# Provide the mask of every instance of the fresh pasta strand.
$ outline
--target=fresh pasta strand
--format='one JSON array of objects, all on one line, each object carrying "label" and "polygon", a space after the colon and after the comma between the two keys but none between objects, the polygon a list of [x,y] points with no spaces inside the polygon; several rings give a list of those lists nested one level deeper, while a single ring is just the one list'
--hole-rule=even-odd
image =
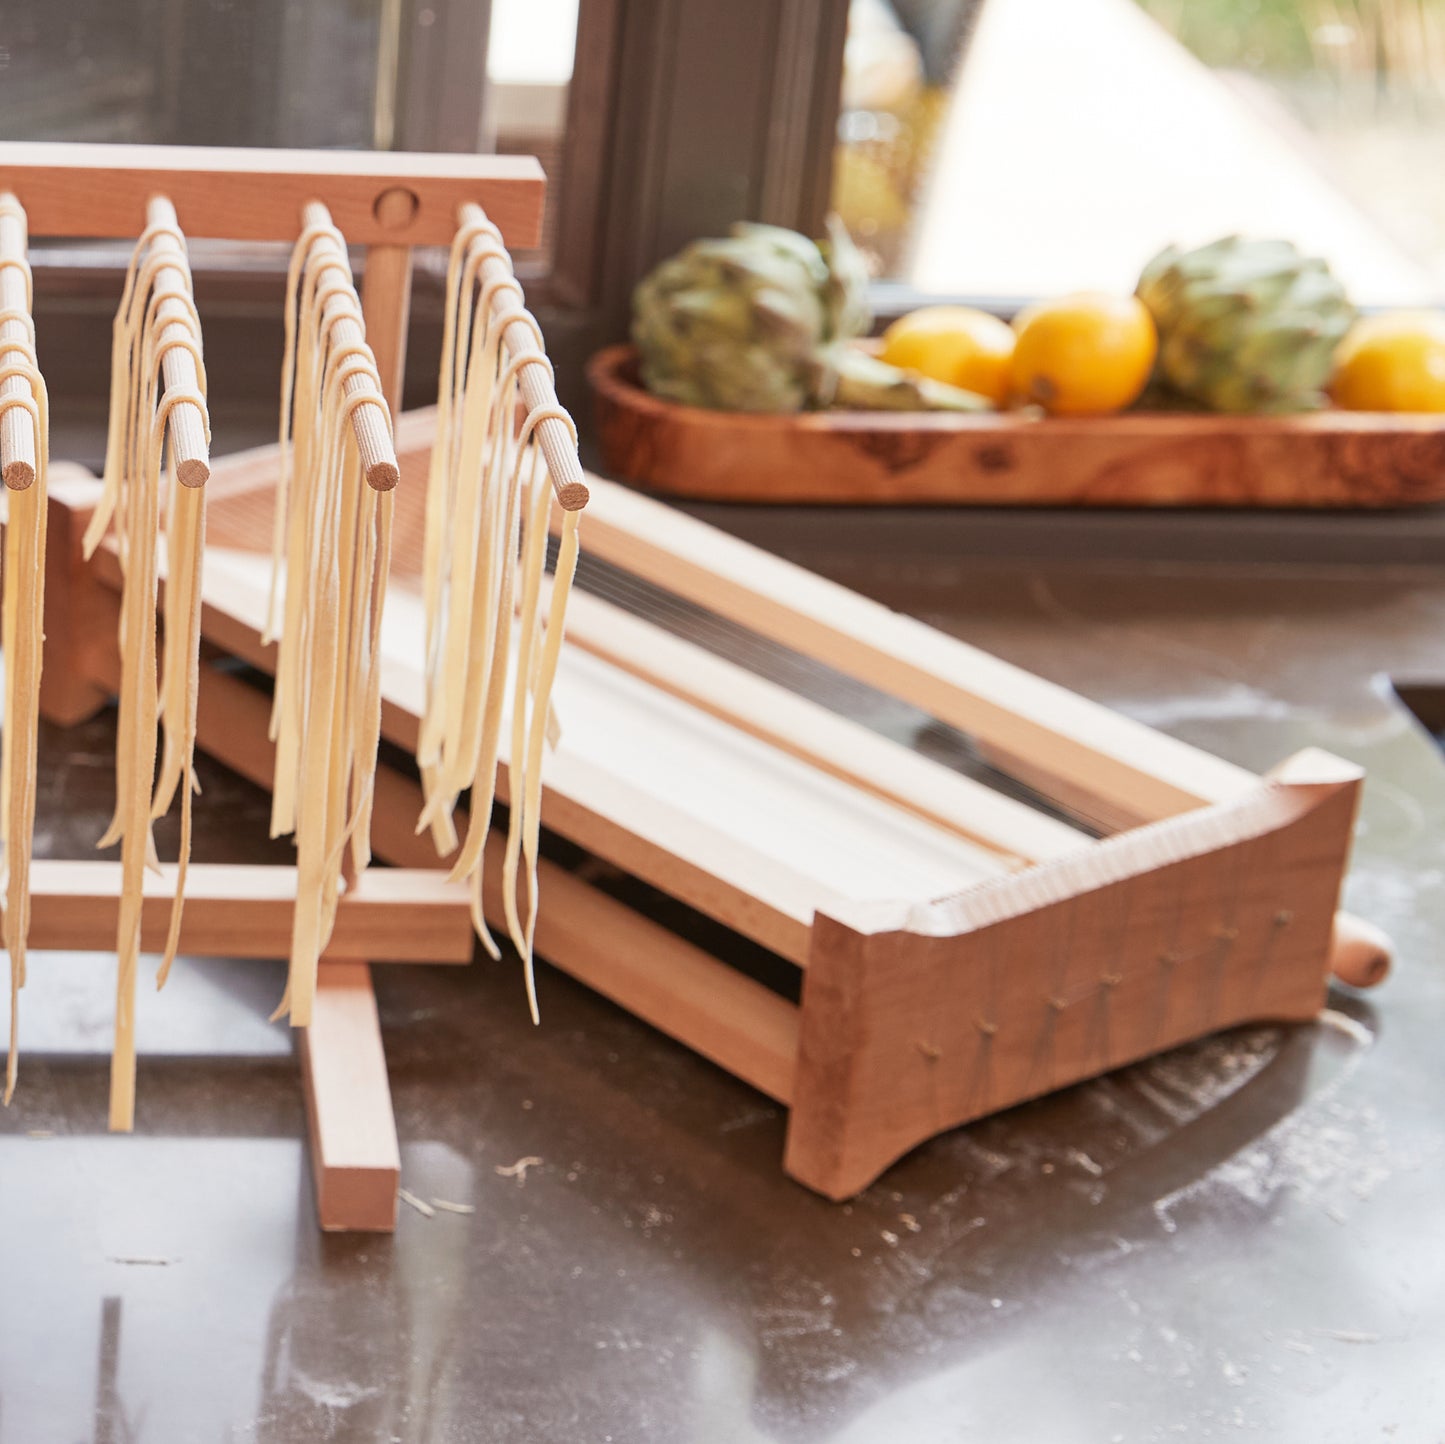
[{"label": "fresh pasta strand", "polygon": [[[145,871],[159,869],[152,824],[169,810],[178,789],[181,793],[181,832],[176,883],[157,985],[165,983],[179,945],[190,850],[199,667],[201,573],[205,510],[205,487],[182,485],[177,464],[173,416],[179,406],[194,407],[209,445],[205,368],[183,239],[168,202],[156,201],[132,256],[113,331],[111,404],[101,502],[84,539],[89,557],[113,524],[123,578],[119,634],[121,677],[117,727],[117,803],[101,845],[122,844],[122,873],[117,941],[116,1030],[111,1072],[110,1127],[121,1132],[133,1127],[135,1086],[134,1011]],[[177,350],[189,356],[198,381],[194,387],[163,385],[166,358]],[[165,492],[165,649],[158,649],[159,543]],[[164,749],[157,768],[157,725],[164,729]]]},{"label": "fresh pasta strand", "polygon": [[[451,815],[461,791],[472,782],[481,740],[482,717],[495,650],[495,616],[500,608],[509,462],[516,449],[513,427],[520,362],[511,360],[499,373],[501,330],[494,325],[480,324],[474,327],[449,521],[451,545],[444,595],[449,619],[424,713],[423,754],[434,768],[421,826],[426,826],[439,810]],[[485,302],[499,287],[485,286],[476,308],[483,317],[490,314]]]},{"label": "fresh pasta strand", "polygon": [[[426,653],[428,678],[435,678],[440,640],[439,593],[444,580],[443,557],[447,517],[452,514],[456,474],[453,458],[459,444],[466,369],[460,362],[469,355],[468,339],[471,330],[472,306],[462,304],[461,297],[471,295],[479,266],[488,255],[506,258],[500,235],[491,223],[483,220],[464,225],[453,240],[447,275],[436,438],[430,461],[426,503],[425,550]],[[419,762],[430,763],[432,742],[419,746]],[[484,248],[473,244],[484,237],[488,243]]]},{"label": "fresh pasta strand", "polygon": [[[279,438],[280,456],[273,527],[273,565],[264,642],[275,642],[278,638],[280,583],[286,545],[289,491],[294,465],[292,442],[293,416],[298,413],[309,414],[310,393],[300,398],[296,396],[298,356],[297,351],[298,302],[303,272],[315,241],[324,236],[340,235],[328,220],[313,222],[304,226],[289,260],[284,311],[285,339],[283,353],[282,391]],[[339,254],[328,256],[326,269],[337,269],[350,281],[350,266],[343,247]],[[313,287],[320,275],[319,271],[307,274],[307,282]]]},{"label": "fresh pasta strand", "polygon": [[[470,294],[473,271],[468,249],[479,232],[465,228],[456,235],[451,248],[445,286],[444,325],[439,386],[436,436],[430,459],[424,518],[425,667],[428,703],[419,729],[417,759],[425,797],[434,795],[439,785],[435,720],[439,713],[431,704],[431,682],[437,675],[440,629],[438,616],[447,518],[453,511],[452,484],[455,472],[450,459],[457,441],[455,433],[461,410],[461,389],[465,372],[458,364],[458,355],[466,356],[471,312],[459,304],[463,288],[463,269],[467,269],[466,293]],[[432,838],[440,856],[447,856],[457,848],[457,838],[449,813],[439,809],[432,821]]]},{"label": "fresh pasta strand", "polygon": [[[49,414],[47,390],[36,361],[29,268],[23,257],[26,217],[18,202],[8,195],[0,199],[0,224],[18,225],[21,255],[0,256],[0,265],[19,271],[25,279],[25,306],[0,309],[0,417],[14,410],[28,414],[35,438],[35,475],[29,486],[5,491],[2,622],[4,662],[3,734],[0,738],[0,839],[3,843],[3,942],[9,959],[10,1019],[3,1103],[11,1103],[18,1077],[19,991],[25,982],[30,908],[30,869],[33,846],[40,679],[43,645],[44,561],[46,539]],[[8,395],[4,384],[14,379],[27,383]],[[12,326],[20,325],[23,335],[15,337]]]},{"label": "fresh pasta strand", "polygon": [[181,791],[181,821],[176,885],[163,954],[156,981],[157,989],[165,985],[179,948],[185,894],[192,844],[193,796],[201,791],[194,769],[199,691],[199,663],[201,620],[201,568],[204,549],[205,489],[181,486],[171,480],[171,513],[167,528],[168,565],[165,604],[166,651],[162,695],[164,757],[152,809],[153,821],[168,812],[177,786]]},{"label": "fresh pasta strand", "polygon": [[[541,769],[545,747],[559,735],[551,698],[564,632],[566,603],[579,545],[576,512],[565,512],[558,564],[543,618],[543,582],[554,480],[538,442],[544,423],[565,425],[575,454],[576,430],[566,412],[556,405],[533,405],[518,429],[515,423],[522,371],[532,365],[550,372],[537,322],[526,310],[500,238],[475,208],[467,206],[449,258],[436,435],[428,481],[422,586],[426,617],[425,702],[417,752],[425,800],[416,831],[430,830],[443,856],[457,846],[450,820],[461,792],[470,787],[469,830],[453,860],[451,878],[469,882],[475,931],[492,957],[501,956],[483,913],[483,870],[503,734],[508,735],[510,818],[502,865],[503,915],[509,937],[523,960],[529,1009],[538,1018],[533,956],[537,909],[536,861],[540,836]],[[532,338],[523,346],[507,336],[517,325]]]},{"label": "fresh pasta strand", "polygon": [[534,711],[529,725],[525,779],[525,803],[520,822],[523,831],[522,850],[527,866],[528,909],[522,950],[533,1023],[540,1022],[536,999],[534,957],[535,936],[539,902],[538,865],[541,819],[541,762],[550,709],[550,698],[560,659],[566,608],[580,552],[580,511],[565,511],[549,609],[548,620],[534,693]]},{"label": "fresh pasta strand", "polygon": [[365,484],[352,419],[360,406],[379,406],[390,422],[346,256],[344,239],[319,204],[311,203],[289,267],[281,426],[283,484],[277,497],[270,624],[279,642],[271,731],[277,745],[272,818],[272,835],[294,832],[297,849],[297,893],[286,989],[273,1018],[288,1015],[293,1026],[309,1025],[320,957],[330,939],[347,874],[358,875],[370,862],[369,831],[380,730],[381,629],[390,559],[393,498]]},{"label": "fresh pasta strand", "polygon": [[[534,942],[538,897],[537,862],[540,834],[541,764],[551,711],[551,693],[558,666],[568,598],[578,556],[578,513],[564,512],[563,529],[548,608],[545,634],[540,629],[539,591],[547,540],[551,489],[535,500],[532,534],[528,538],[524,590],[520,663],[514,691],[509,792],[511,803],[502,885],[504,910],[510,938],[523,960],[528,1002],[534,1024],[540,1021],[535,985]],[[519,917],[516,903],[518,860],[526,862],[528,907],[525,923]],[[533,413],[536,421],[544,420],[544,413]]]},{"label": "fresh pasta strand", "polygon": [[[517,910],[516,892],[523,831],[521,823],[525,807],[530,711],[535,705],[535,694],[542,649],[542,618],[539,604],[547,545],[551,490],[544,475],[544,488],[532,492],[528,529],[522,546],[524,555],[517,669],[513,685],[509,766],[509,794],[511,806],[502,880],[503,908],[508,934],[520,953],[525,953],[525,931]],[[566,418],[560,408],[550,408],[527,418],[530,431],[548,414]]]},{"label": "fresh pasta strand", "polygon": [[[448,600],[453,615],[448,638],[454,660],[445,676],[452,683],[450,708],[444,736],[444,762],[437,794],[428,800],[417,830],[427,823],[431,811],[443,806],[449,815],[463,787],[472,787],[472,811],[491,812],[496,746],[492,737],[490,769],[480,765],[487,739],[499,726],[494,715],[503,703],[514,604],[520,468],[530,430],[525,426],[520,437],[513,437],[510,419],[515,411],[517,378],[525,364],[548,364],[539,358],[520,356],[506,364],[493,395],[493,446],[479,460],[477,475],[481,493],[457,498],[462,514],[474,517],[479,524],[476,548],[479,554],[475,575],[469,574],[470,595],[453,583]],[[470,870],[479,842],[460,857],[453,871],[458,877]]]},{"label": "fresh pasta strand", "polygon": [[[5,688],[4,735],[6,787],[4,942],[10,963],[11,1015],[4,1095],[6,1105],[12,1099],[18,1072],[18,993],[26,978],[30,905],[29,891],[35,808],[39,681],[42,649],[43,567],[47,507],[42,472],[48,464],[43,440],[37,451],[36,481],[23,492],[9,493],[5,543]],[[43,436],[49,425],[42,381],[37,388],[37,430]],[[2,398],[0,411],[9,410],[11,398]]]}]

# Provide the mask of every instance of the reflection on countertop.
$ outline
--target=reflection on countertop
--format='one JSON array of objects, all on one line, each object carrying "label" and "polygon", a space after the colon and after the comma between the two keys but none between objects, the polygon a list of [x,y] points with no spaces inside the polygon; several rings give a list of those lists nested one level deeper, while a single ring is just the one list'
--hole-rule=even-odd
[{"label": "reflection on countertop", "polygon": [[[25,999],[21,1088],[0,1124],[0,1444],[138,1440],[605,1441],[734,1444],[1201,1439],[1252,1429],[1276,1441],[1431,1437],[1445,1419],[1442,1204],[1445,1175],[1445,980],[1437,940],[1445,929],[1445,771],[1435,745],[1381,678],[1439,679],[1445,669],[1445,584],[1420,574],[856,563],[831,560],[833,574],[1037,671],[1255,769],[1314,744],[1361,762],[1370,772],[1347,906],[1391,932],[1400,958],[1394,978],[1367,1002],[1340,989],[1316,1026],[1240,1028],[985,1121],[919,1148],[852,1204],[834,1206],[790,1183],[780,1170],[784,1117],[776,1105],[557,973],[543,972],[543,1026],[534,1030],[513,968],[378,970],[378,988],[403,1151],[403,1184],[434,1213],[403,1206],[396,1237],[322,1237],[313,1225],[300,1090],[286,1032],[261,1021],[280,990],[280,965],[193,961],[160,997],[142,988],[138,1135],[113,1139],[103,1132],[112,973],[103,955],[36,957]],[[48,855],[86,856],[111,807],[111,720],[43,736],[41,826]],[[196,835],[205,860],[284,860],[288,847],[265,842],[265,799],[208,765]]]}]

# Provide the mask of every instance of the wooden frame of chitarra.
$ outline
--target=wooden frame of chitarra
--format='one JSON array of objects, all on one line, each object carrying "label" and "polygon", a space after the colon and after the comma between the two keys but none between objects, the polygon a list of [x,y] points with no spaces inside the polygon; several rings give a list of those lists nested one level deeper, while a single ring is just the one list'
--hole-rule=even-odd
[{"label": "wooden frame of chitarra", "polygon": [[[1102,840],[949,770],[585,590],[573,589],[567,650],[643,689],[643,716],[664,718],[675,699],[695,710],[693,727],[719,720],[768,750],[769,765],[842,780],[891,815],[904,812],[977,848],[992,875],[949,896],[860,903],[768,855],[769,817],[757,818],[755,846],[683,794],[658,794],[567,746],[588,720],[575,705],[564,713],[563,748],[549,760],[543,818],[552,831],[761,944],[805,972],[797,1005],[565,868],[543,861],[537,946],[542,957],[791,1108],[784,1165],[797,1180],[835,1199],[855,1193],[914,1145],[950,1127],[1219,1028],[1250,1019],[1309,1019],[1322,1007],[1330,973],[1359,986],[1380,981],[1389,963],[1387,940],[1336,910],[1360,787],[1359,769],[1320,751],[1302,752],[1264,779],[1133,722],[619,486],[592,477],[584,551],[953,723],[1040,791],[1118,829]],[[266,671],[273,657],[259,637],[265,594],[235,555],[264,553],[277,453],[265,448],[219,462],[212,483],[213,554],[208,555],[203,630],[223,651]],[[265,694],[213,666],[202,673],[199,745],[263,786],[272,774]],[[421,792],[408,777],[380,768],[372,839],[377,855],[405,870],[438,865],[431,839],[414,835]],[[107,556],[69,582],[94,598],[67,643],[76,672],[108,687],[117,569]],[[426,472],[433,414],[419,411],[398,423],[398,537],[412,527]],[[383,734],[404,750],[415,747],[420,678],[399,659],[384,685]],[[432,884],[431,946],[460,945],[464,924],[446,887]],[[83,531],[94,484],[62,483],[52,530]],[[368,874],[345,919],[375,889],[413,872]],[[370,958],[411,957],[398,942],[371,946]],[[392,596],[413,558],[398,544]],[[187,905],[187,928],[204,926],[206,907]],[[500,917],[500,892],[488,889],[487,915]]]},{"label": "wooden frame of chitarra", "polygon": [[[412,247],[451,245],[463,205],[478,203],[514,248],[537,244],[546,182],[531,158],[47,144],[0,144],[0,188],[20,198],[33,237],[135,238],[145,226],[152,197],[168,197],[186,236],[290,242],[301,232],[304,207],[319,200],[351,244],[367,247],[361,303],[384,394],[394,413],[399,408],[410,302]],[[319,979],[312,1024],[299,1038],[320,1219],[324,1228],[391,1230],[395,1223],[400,1160],[367,957],[434,962],[469,962],[473,947],[463,888],[446,886],[438,873],[399,870],[367,873],[345,899]],[[58,468],[50,502],[53,524],[46,560],[47,606],[41,709],[52,722],[74,723],[103,705],[118,685],[117,602],[82,563],[77,511]],[[296,877],[292,868],[195,866],[190,871],[181,950],[192,954],[287,957]],[[111,863],[41,861],[32,868],[31,948],[109,949],[115,937],[119,866]],[[163,941],[173,875],[158,881],[155,903],[143,916],[143,946],[157,949]],[[266,743],[265,719],[247,715],[257,740]],[[391,447],[374,429],[360,441]]]},{"label": "wooden frame of chitarra", "polygon": [[[835,1199],[855,1193],[915,1144],[966,1121],[1238,1021],[1311,1018],[1321,1008],[1330,972],[1356,985],[1379,981],[1388,965],[1388,943],[1366,925],[1336,914],[1361,779],[1357,768],[1316,750],[1297,755],[1264,779],[1169,738],[623,488],[594,479],[583,549],[670,594],[896,697],[969,734],[981,751],[1045,796],[1112,829],[1103,840],[959,775],[584,589],[573,593],[567,624],[572,659],[640,691],[639,720],[694,731],[720,723],[765,755],[768,773],[845,784],[882,817],[920,823],[978,858],[979,880],[941,897],[859,898],[802,859],[792,868],[768,851],[770,818],[729,825],[683,791],[661,797],[625,766],[646,745],[620,730],[615,768],[568,744],[588,719],[574,709],[547,772],[544,818],[548,828],[804,969],[798,1005],[572,872],[543,861],[537,947],[544,958],[790,1107],[784,1165],[797,1180]],[[323,1223],[385,1228],[394,1210],[396,1142],[365,958],[459,962],[472,954],[464,901],[436,877],[432,840],[414,835],[421,793],[409,778],[382,766],[377,777],[373,849],[398,870],[368,873],[343,905],[326,977],[305,1052]],[[53,480],[46,712],[80,717],[114,688],[118,568],[108,552],[82,566],[77,547],[96,493],[91,480]],[[217,648],[266,672],[275,656],[260,640],[265,598],[244,558],[267,551],[277,451],[265,448],[218,462],[213,473],[202,631]],[[288,883],[283,870],[194,870],[182,949],[262,954],[287,934]],[[212,665],[202,672],[198,744],[238,772],[268,786],[272,768],[265,693]],[[110,927],[114,902],[97,865],[37,864],[36,945],[74,946],[86,912]],[[433,418],[413,412],[396,424],[399,485],[393,598],[414,554]],[[383,734],[405,750],[415,746],[421,692],[416,668],[397,657],[384,682]]]}]

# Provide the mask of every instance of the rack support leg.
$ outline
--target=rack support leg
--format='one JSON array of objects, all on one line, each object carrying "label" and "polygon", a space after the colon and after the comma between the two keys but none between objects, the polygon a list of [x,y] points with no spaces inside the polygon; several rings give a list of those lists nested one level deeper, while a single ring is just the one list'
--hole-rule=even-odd
[{"label": "rack support leg", "polygon": [[310,1149],[319,1221],[325,1231],[393,1232],[395,1228],[400,1167],[398,1142],[370,966],[366,961],[322,960],[311,1026],[299,1031],[298,1044],[307,1108]]}]

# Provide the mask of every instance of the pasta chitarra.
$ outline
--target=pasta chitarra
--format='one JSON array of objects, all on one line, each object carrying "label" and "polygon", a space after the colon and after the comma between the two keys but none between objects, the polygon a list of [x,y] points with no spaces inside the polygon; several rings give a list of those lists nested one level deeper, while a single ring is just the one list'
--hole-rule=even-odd
[{"label": "pasta chitarra", "polygon": [[374,426],[389,432],[390,423],[341,235],[320,203],[310,203],[289,267],[281,416],[282,467],[277,494],[269,632],[279,643],[271,732],[276,748],[272,835],[294,832],[298,851],[298,885],[287,987],[276,1016],[288,1013],[293,1026],[310,1024],[319,958],[334,926],[345,871],[355,877],[369,862],[370,820],[380,726],[381,622],[389,564],[395,470],[369,463],[364,442]]},{"label": "pasta chitarra", "polygon": [[[550,373],[536,321],[526,310],[498,231],[475,207],[467,207],[452,248],[448,270],[437,426],[428,485],[424,561],[426,695],[417,755],[426,800],[417,831],[429,828],[443,856],[458,845],[451,819],[461,791],[470,788],[470,823],[451,875],[470,882],[474,926],[491,956],[501,956],[482,912],[482,872],[503,734],[508,738],[509,827],[503,871],[503,912],[509,936],[523,959],[528,999],[534,1022],[538,1016],[533,963],[543,747],[556,728],[550,701],[563,635],[567,598],[577,558],[579,509],[564,509],[560,548],[548,601],[543,605],[543,579],[554,487],[562,493],[553,460],[576,455],[576,431],[565,410],[536,397],[551,397]],[[518,901],[520,867],[526,870],[524,905]],[[525,418],[517,427],[519,401],[528,403]]]},{"label": "pasta chitarra", "polygon": [[8,1106],[16,1084],[18,1064],[18,993],[25,980],[30,904],[30,872],[36,796],[39,687],[43,638],[44,566],[47,512],[48,404],[46,389],[36,362],[29,267],[26,258],[26,216],[13,194],[0,194],[0,425],[11,425],[14,418],[32,430],[34,465],[7,466],[4,477],[3,640],[4,672],[3,737],[0,741],[0,838],[3,842],[3,943],[9,958],[10,1030],[3,1098]]},{"label": "pasta chitarra", "polygon": [[[157,986],[163,986],[178,948],[190,847],[199,662],[201,582],[209,428],[201,337],[183,236],[169,201],[156,197],[148,206],[148,223],[133,252],[113,330],[110,410],[102,495],[84,540],[89,558],[113,523],[123,578],[119,640],[121,663],[116,755],[117,801],[112,823],[98,845],[122,844],[122,872],[117,943],[118,973],[115,1043],[111,1070],[110,1127],[125,1132],[133,1126],[135,1082],[135,998],[145,871],[160,871],[152,826],[181,792],[181,833],[174,895]],[[164,653],[157,659],[159,540],[164,518],[165,544]],[[163,729],[164,743],[157,777],[157,725]]]}]

